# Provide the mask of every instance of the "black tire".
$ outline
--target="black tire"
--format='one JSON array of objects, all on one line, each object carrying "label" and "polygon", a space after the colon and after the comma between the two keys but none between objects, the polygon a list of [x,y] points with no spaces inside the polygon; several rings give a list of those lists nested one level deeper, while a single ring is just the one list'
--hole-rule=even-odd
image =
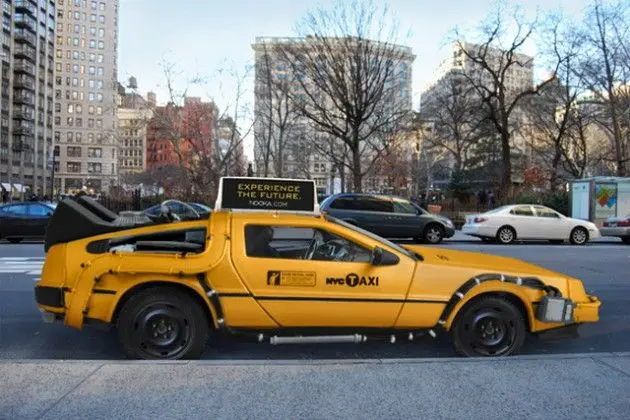
[{"label": "black tire", "polygon": [[427,243],[435,245],[441,243],[444,237],[444,229],[438,224],[434,223],[430,223],[430,224],[426,226],[423,235],[423,240]]},{"label": "black tire", "polygon": [[630,245],[630,237],[622,237],[621,239],[624,244]]},{"label": "black tire", "polygon": [[506,245],[514,243],[516,239],[516,231],[510,226],[503,226],[497,231],[496,238],[497,243]]},{"label": "black tire", "polygon": [[194,359],[199,358],[205,349],[209,334],[209,327],[208,320],[202,307],[188,295],[178,290],[161,287],[156,287],[143,290],[134,295],[125,303],[118,316],[117,323],[118,336],[126,356],[131,359]]},{"label": "black tire", "polygon": [[17,238],[13,237],[11,238],[7,238],[7,239],[10,243],[15,244],[20,243],[22,240],[22,238]]},{"label": "black tire", "polygon": [[574,228],[571,232],[570,236],[570,240],[571,244],[576,245],[583,245],[587,243],[589,239],[588,231],[583,227],[579,226]]},{"label": "black tire", "polygon": [[519,352],[526,338],[527,329],[524,317],[520,310],[511,302],[502,298],[490,296],[476,299],[466,304],[458,314],[451,330],[454,350],[458,355],[468,357],[493,357],[514,355]]}]

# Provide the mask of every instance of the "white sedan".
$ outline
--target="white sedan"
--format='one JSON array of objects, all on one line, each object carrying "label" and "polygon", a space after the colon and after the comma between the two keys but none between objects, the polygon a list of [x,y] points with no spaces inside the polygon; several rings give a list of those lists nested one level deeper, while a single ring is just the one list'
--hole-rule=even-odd
[{"label": "white sedan", "polygon": [[569,218],[545,206],[537,205],[520,204],[503,206],[475,216],[468,216],[461,232],[473,236],[478,237],[487,242],[496,241],[502,244],[510,244],[518,240],[548,240],[554,243],[562,243],[566,241],[576,245],[582,245],[601,236],[599,230],[595,224],[584,220]]}]

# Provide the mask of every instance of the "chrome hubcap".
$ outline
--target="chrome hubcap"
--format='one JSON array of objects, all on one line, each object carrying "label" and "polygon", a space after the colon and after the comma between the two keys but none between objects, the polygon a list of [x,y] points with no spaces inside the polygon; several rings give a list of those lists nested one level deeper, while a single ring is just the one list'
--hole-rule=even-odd
[{"label": "chrome hubcap", "polygon": [[581,230],[576,230],[573,234],[573,238],[576,243],[582,243],[586,241],[586,236],[585,232],[580,229]]},{"label": "chrome hubcap", "polygon": [[509,229],[503,229],[500,233],[500,237],[503,242],[508,242],[512,241],[513,237],[513,234],[511,230]]},{"label": "chrome hubcap", "polygon": [[431,228],[427,233],[427,238],[428,238],[430,242],[437,242],[441,238],[441,234],[439,230],[436,228]]}]

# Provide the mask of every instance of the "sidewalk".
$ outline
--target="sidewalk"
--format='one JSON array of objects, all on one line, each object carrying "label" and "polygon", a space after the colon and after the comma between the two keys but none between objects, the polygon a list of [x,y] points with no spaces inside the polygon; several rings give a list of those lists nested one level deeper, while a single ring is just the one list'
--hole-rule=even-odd
[{"label": "sidewalk", "polygon": [[53,418],[129,419],[218,418],[275,418],[417,418],[429,419],[442,418],[567,418],[627,418],[630,411],[630,353],[601,353],[576,355],[511,357],[503,359],[455,359],[279,361],[112,362],[96,361],[0,361],[0,418],[12,419]]}]

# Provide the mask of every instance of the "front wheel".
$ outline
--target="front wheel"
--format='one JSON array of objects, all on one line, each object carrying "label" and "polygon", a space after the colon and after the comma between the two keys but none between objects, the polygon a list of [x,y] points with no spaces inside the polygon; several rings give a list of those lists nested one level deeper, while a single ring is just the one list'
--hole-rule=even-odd
[{"label": "front wheel", "polygon": [[127,357],[133,359],[192,359],[199,358],[205,349],[209,333],[208,321],[203,310],[197,302],[189,296],[181,291],[158,287],[144,290],[131,297],[125,304],[119,315],[117,323],[118,336]]},{"label": "front wheel", "polygon": [[465,306],[456,317],[452,330],[453,345],[456,353],[461,356],[471,357],[488,356],[506,356],[518,353],[524,342],[526,334],[526,326],[524,318],[519,309],[511,302],[502,298],[494,297],[483,297],[472,301]]},{"label": "front wheel", "polygon": [[573,245],[583,245],[587,242],[589,238],[588,236],[588,232],[585,228],[581,227],[577,227],[572,230],[570,237],[570,240]]},{"label": "front wheel", "polygon": [[516,232],[512,227],[508,226],[504,226],[499,229],[496,235],[496,241],[501,244],[505,245],[514,243],[516,239]]}]

